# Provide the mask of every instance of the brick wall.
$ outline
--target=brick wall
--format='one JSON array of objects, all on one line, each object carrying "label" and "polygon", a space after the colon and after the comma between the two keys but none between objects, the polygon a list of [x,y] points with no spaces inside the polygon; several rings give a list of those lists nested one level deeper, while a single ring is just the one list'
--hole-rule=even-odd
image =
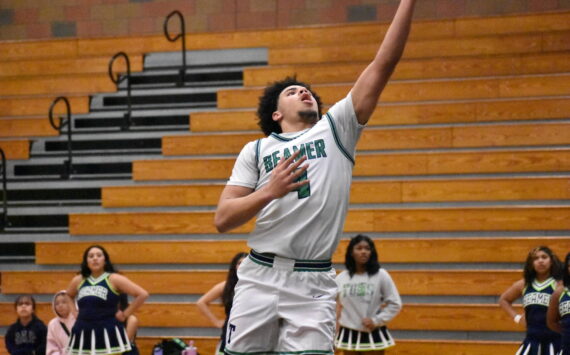
[{"label": "brick wall", "polygon": [[[174,9],[180,10],[185,16],[188,32],[207,32],[270,28],[281,28],[293,26],[368,21],[389,21],[392,17],[399,0],[0,0],[0,40],[38,39],[64,37],[91,37],[160,34],[165,16]],[[418,0],[416,19],[436,19],[472,16],[488,16],[506,14],[570,10],[570,0]]]}]

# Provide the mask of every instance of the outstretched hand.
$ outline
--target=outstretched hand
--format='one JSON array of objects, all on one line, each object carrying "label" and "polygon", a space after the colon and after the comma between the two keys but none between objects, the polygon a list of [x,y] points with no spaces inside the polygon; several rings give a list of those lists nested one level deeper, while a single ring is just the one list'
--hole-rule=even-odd
[{"label": "outstretched hand", "polygon": [[270,181],[266,186],[267,191],[270,193],[273,199],[281,198],[290,192],[296,190],[310,182],[308,179],[301,181],[297,181],[302,174],[308,169],[308,165],[300,165],[307,159],[306,155],[295,161],[301,152],[300,149],[288,158],[282,158],[271,173]]}]

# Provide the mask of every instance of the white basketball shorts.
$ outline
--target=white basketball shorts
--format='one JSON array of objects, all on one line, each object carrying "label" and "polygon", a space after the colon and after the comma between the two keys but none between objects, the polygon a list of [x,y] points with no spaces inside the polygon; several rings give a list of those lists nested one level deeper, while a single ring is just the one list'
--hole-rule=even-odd
[{"label": "white basketball shorts", "polygon": [[336,274],[329,261],[318,261],[294,260],[252,252],[249,257],[243,261],[238,271],[239,280],[236,286],[234,299],[226,334],[226,353],[230,355],[261,354],[299,355],[320,354],[334,354],[333,345],[335,330],[335,314],[337,287],[335,280]]}]

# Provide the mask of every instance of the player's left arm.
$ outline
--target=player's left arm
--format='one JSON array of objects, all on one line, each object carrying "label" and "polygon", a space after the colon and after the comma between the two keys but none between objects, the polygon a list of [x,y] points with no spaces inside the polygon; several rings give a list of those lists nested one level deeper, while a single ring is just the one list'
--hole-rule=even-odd
[{"label": "player's left arm", "polygon": [[360,75],[351,91],[353,104],[358,122],[363,125],[367,123],[377,104],[380,96],[403,53],[411,27],[414,8],[416,0],[401,0],[394,18],[374,59]]}]

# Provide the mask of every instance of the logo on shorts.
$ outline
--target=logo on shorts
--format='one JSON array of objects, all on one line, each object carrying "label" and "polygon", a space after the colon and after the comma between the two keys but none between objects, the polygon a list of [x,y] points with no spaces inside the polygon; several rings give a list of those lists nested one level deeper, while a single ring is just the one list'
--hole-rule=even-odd
[{"label": "logo on shorts", "polygon": [[228,323],[228,335],[227,344],[230,344],[231,342],[231,337],[232,333],[236,330],[236,326],[235,325],[230,323],[229,325]]}]

